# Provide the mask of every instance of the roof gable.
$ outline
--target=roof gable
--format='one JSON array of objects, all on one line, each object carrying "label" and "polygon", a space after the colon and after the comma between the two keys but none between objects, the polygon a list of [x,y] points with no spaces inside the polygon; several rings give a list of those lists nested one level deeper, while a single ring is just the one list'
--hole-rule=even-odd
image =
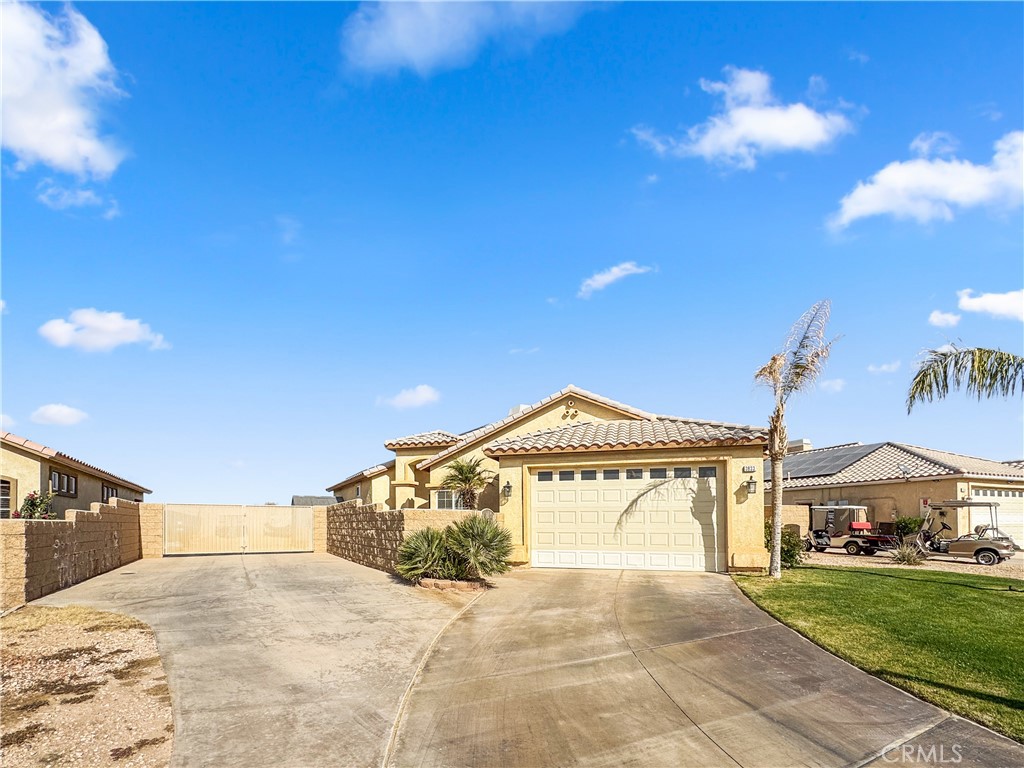
[{"label": "roof gable", "polygon": [[446,447],[454,444],[459,441],[460,436],[445,430],[433,430],[430,431],[393,439],[386,441],[383,445],[389,450],[395,450],[405,448],[436,447]]},{"label": "roof gable", "polygon": [[0,442],[5,443],[12,447],[21,449],[40,458],[46,459],[87,472],[103,479],[109,480],[125,488],[145,494],[151,494],[152,491],[139,485],[54,449],[37,443],[9,432],[2,432],[0,436]]},{"label": "roof gable", "polygon": [[380,475],[388,471],[395,466],[395,459],[382,464],[375,465],[357,472],[329,487],[325,490],[331,491],[335,491],[350,483],[372,478]]}]

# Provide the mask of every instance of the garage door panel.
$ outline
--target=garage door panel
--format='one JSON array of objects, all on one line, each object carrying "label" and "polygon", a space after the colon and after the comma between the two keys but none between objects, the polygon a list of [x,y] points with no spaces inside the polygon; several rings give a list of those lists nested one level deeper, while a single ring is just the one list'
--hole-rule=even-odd
[{"label": "garage door panel", "polygon": [[647,513],[647,520],[648,524],[667,524],[669,521],[669,514],[667,509],[662,509],[660,510],[652,510]]},{"label": "garage door panel", "polygon": [[577,502],[576,492],[573,490],[559,490],[557,493],[557,499],[560,504],[568,503],[572,504]]},{"label": "garage door panel", "polygon": [[596,532],[581,532],[579,535],[579,542],[581,546],[588,547],[595,547],[599,545],[600,535]]},{"label": "garage door panel", "polygon": [[649,533],[647,543],[649,548],[661,548],[666,549],[670,546],[669,539],[670,538],[668,533]]},{"label": "garage door panel", "polygon": [[570,525],[568,526],[576,525],[577,521],[577,514],[575,510],[559,510],[557,514],[558,525]]},{"label": "garage door panel", "polygon": [[555,520],[555,515],[553,511],[540,510],[536,512],[537,521],[542,525],[553,525]]},{"label": "garage door panel", "polygon": [[600,513],[596,511],[586,510],[579,512],[579,520],[581,524],[588,525],[598,525],[600,518]]},{"label": "garage door panel", "polygon": [[591,490],[581,490],[579,493],[579,501],[585,503],[595,503],[599,501],[599,494],[597,490]]},{"label": "garage door panel", "polygon": [[542,504],[550,504],[554,503],[555,499],[554,491],[544,490],[536,492],[535,497],[536,502]]},{"label": "garage door panel", "polygon": [[615,489],[603,489],[601,493],[602,499],[604,502],[611,503],[621,503],[623,499],[623,494],[621,490]]}]

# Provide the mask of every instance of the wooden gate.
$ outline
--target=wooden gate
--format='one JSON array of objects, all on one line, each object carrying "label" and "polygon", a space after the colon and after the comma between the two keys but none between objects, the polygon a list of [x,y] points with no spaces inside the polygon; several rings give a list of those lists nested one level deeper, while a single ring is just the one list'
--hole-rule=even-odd
[{"label": "wooden gate", "polygon": [[296,507],[184,504],[166,504],[164,514],[164,555],[294,552],[313,552],[313,516],[311,507]]}]

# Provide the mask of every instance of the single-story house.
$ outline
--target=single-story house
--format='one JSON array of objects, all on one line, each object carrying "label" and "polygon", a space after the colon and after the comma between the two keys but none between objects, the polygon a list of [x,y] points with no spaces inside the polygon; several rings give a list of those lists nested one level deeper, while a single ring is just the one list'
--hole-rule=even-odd
[{"label": "single-story house", "polygon": [[380,503],[392,508],[458,509],[459,498],[441,486],[453,461],[478,458],[495,477],[480,495],[479,506],[500,514],[514,541],[513,559],[540,567],[691,570],[759,570],[768,563],[763,538],[763,459],[767,431],[761,427],[653,414],[571,385],[531,405],[519,405],[494,422],[461,434],[436,430],[386,441],[395,458],[353,474],[327,489],[340,499]]},{"label": "single-story house", "polygon": [[337,503],[338,500],[333,496],[309,495],[293,495],[291,499],[291,506],[300,507],[328,506]]},{"label": "single-story house", "polygon": [[146,494],[153,493],[149,489],[56,450],[8,432],[2,432],[0,436],[0,517],[8,518],[11,512],[20,508],[26,496],[33,492],[54,491],[52,509],[61,520],[68,509],[88,510],[93,502],[107,502],[112,497],[141,502]]},{"label": "single-story house", "polygon": [[[859,505],[868,507],[867,516],[873,522],[891,522],[897,517],[921,517],[928,503],[952,500],[997,502],[999,526],[1019,544],[1024,543],[1024,469],[1016,462],[1001,462],[895,442],[865,444],[853,443],[811,450],[807,441],[794,441],[783,463],[783,503],[787,505]],[[951,527],[953,536],[970,533],[977,524],[988,524],[988,512],[980,508],[964,508],[955,518],[943,518]],[[770,462],[766,460],[764,472],[770,484]]]}]

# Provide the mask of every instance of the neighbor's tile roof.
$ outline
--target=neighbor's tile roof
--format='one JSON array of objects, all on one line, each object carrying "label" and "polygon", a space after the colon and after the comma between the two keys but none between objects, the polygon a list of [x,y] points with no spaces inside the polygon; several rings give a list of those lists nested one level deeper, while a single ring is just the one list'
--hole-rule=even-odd
[{"label": "neighbor's tile roof", "polygon": [[[869,445],[856,444],[796,453],[783,461],[783,488],[790,489],[931,477],[952,476],[988,477],[1001,479],[1024,480],[1024,470],[995,461],[905,444],[888,442]],[[827,467],[818,473],[801,474],[800,467],[817,466]],[[766,462],[765,476],[770,479],[770,462]],[[788,466],[793,466],[796,471],[787,471]]]},{"label": "neighbor's tile roof", "polygon": [[384,443],[386,449],[393,450],[398,448],[421,447],[446,447],[459,441],[460,436],[444,430],[434,430],[389,440]]},{"label": "neighbor's tile roof", "polygon": [[395,459],[383,464],[379,464],[365,469],[355,473],[333,485],[327,488],[328,491],[334,491],[349,483],[378,476],[383,473],[386,472],[395,466]]},{"label": "neighbor's tile roof", "polygon": [[298,506],[302,507],[311,506],[327,506],[337,503],[337,499],[333,496],[294,495],[291,500],[291,506]]},{"label": "neighbor's tile roof", "polygon": [[507,417],[461,435],[459,441],[442,451],[416,464],[418,469],[426,469],[453,454],[506,426],[519,421],[556,400],[569,395],[582,397],[640,419],[656,419],[656,415],[604,397],[569,384],[567,387]]},{"label": "neighbor's tile roof", "polygon": [[51,459],[57,462],[77,468],[113,482],[126,488],[150,495],[152,491],[125,479],[61,452],[8,432],[2,432],[0,436],[0,441],[17,447],[42,458]]},{"label": "neighbor's tile roof", "polygon": [[489,456],[592,450],[614,450],[618,449],[760,444],[766,442],[767,432],[764,428],[715,422],[659,417],[654,419],[587,422],[535,432],[496,441],[485,448],[484,452]]},{"label": "neighbor's tile roof", "polygon": [[1015,468],[1024,470],[1024,459],[1020,459],[1018,460],[1013,460],[1002,462],[1004,464]]}]

